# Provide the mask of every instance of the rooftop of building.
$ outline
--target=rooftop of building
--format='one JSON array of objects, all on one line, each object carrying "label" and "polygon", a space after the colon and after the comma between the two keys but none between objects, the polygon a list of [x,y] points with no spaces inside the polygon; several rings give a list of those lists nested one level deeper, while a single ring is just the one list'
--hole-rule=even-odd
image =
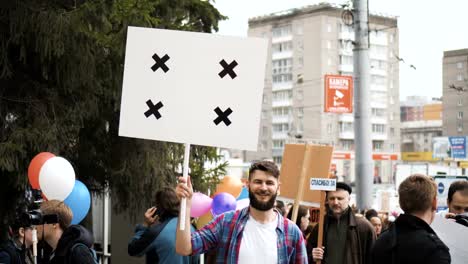
[{"label": "rooftop of building", "polygon": [[468,49],[460,49],[456,50],[444,51],[444,57],[448,57],[463,56],[468,55]]},{"label": "rooftop of building", "polygon": [[[251,18],[249,18],[249,24],[264,23],[273,20],[284,18],[293,17],[301,15],[315,13],[323,11],[338,11],[345,10],[346,6],[347,5],[322,2],[314,5],[308,5],[303,7],[290,9],[272,13]],[[371,12],[370,15],[371,18],[383,18],[388,20],[392,20],[395,24],[397,20],[397,16],[381,13]]]}]

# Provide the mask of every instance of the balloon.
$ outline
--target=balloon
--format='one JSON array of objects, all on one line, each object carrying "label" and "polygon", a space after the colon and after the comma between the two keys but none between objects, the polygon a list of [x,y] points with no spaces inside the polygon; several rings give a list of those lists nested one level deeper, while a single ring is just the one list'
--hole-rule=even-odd
[{"label": "balloon", "polygon": [[241,192],[237,198],[237,200],[241,200],[247,198],[249,198],[249,192],[247,187],[242,187],[242,188]]},{"label": "balloon", "polygon": [[236,199],[231,194],[223,192],[218,194],[214,196],[213,200],[212,209],[212,213],[215,217],[216,216],[223,213],[228,211],[235,210],[236,208]]},{"label": "balloon", "polygon": [[79,224],[86,216],[90,208],[91,200],[89,191],[85,185],[80,181],[76,180],[73,190],[70,194],[63,202],[73,211],[73,216],[71,224]]},{"label": "balloon", "polygon": [[250,202],[249,198],[247,198],[245,199],[237,200],[236,210],[239,210],[249,206]]},{"label": "balloon", "polygon": [[28,168],[28,176],[29,182],[33,189],[40,189],[39,182],[39,175],[41,168],[46,161],[55,156],[54,154],[47,152],[42,152],[38,154],[31,160],[31,161]]},{"label": "balloon", "polygon": [[228,193],[235,197],[239,196],[241,192],[243,185],[243,184],[240,179],[236,177],[226,176],[220,181],[220,182],[217,186],[216,190],[216,194],[221,193],[223,192]]},{"label": "balloon", "polygon": [[210,222],[213,218],[213,217],[210,211],[209,211],[203,215],[199,217],[196,223],[197,230],[198,229],[200,229]]},{"label": "balloon", "polygon": [[40,171],[39,178],[39,184],[40,188],[46,197],[50,200],[54,199],[62,201],[71,193],[74,187],[75,183],[75,173],[73,168],[69,162],[65,159],[61,157],[52,157],[44,163]]},{"label": "balloon", "polygon": [[199,217],[207,213],[211,209],[212,203],[212,199],[208,196],[204,194],[197,192],[195,193],[194,193],[192,198],[191,213],[191,217]]}]

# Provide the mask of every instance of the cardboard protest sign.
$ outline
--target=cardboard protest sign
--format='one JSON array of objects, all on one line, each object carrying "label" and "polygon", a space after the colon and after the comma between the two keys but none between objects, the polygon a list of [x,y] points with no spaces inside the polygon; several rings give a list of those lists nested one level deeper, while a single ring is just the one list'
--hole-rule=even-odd
[{"label": "cardboard protest sign", "polygon": [[[320,203],[320,191],[311,191],[309,182],[311,178],[328,178],[333,148],[334,147],[328,146],[297,144],[286,144],[284,150],[280,176],[281,186],[281,196],[290,199],[295,199],[299,191],[299,182],[303,165],[303,163],[306,167],[307,173],[305,182],[301,186],[303,194],[301,201],[313,203]],[[310,155],[308,155],[307,160],[304,161],[306,151],[306,147],[310,151]]]},{"label": "cardboard protest sign", "polygon": [[129,137],[249,150],[257,150],[257,145],[262,97],[264,82],[268,41],[265,39],[228,37],[210,34],[134,27],[129,27],[128,30],[120,118],[119,135]]}]

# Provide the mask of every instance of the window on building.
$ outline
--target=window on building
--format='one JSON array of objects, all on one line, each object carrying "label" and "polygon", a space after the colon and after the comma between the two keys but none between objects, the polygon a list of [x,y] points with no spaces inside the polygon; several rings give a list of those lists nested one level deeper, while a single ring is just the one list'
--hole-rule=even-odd
[{"label": "window on building", "polygon": [[293,50],[293,46],[292,41],[285,41],[287,42],[282,42],[273,44],[272,47],[272,51],[273,53],[280,52],[290,51]]},{"label": "window on building", "polygon": [[297,107],[297,116],[299,117],[303,117],[304,114],[303,107],[299,107],[298,109]]},{"label": "window on building", "polygon": [[354,144],[353,140],[341,140],[341,148],[344,150],[353,150],[354,148]]},{"label": "window on building", "polygon": [[381,150],[383,149],[383,145],[384,145],[383,141],[373,141],[373,150]]},{"label": "window on building", "polygon": [[390,134],[391,136],[395,136],[395,130],[392,126],[390,129]]},{"label": "window on building", "polygon": [[272,63],[272,69],[273,75],[280,74],[291,73],[292,71],[293,62],[292,58],[286,58],[288,59],[283,59],[273,60]]},{"label": "window on building", "polygon": [[298,127],[297,125],[298,129],[297,129],[298,131],[296,132],[301,133],[302,133],[304,129],[303,119],[302,117],[298,117]]},{"label": "window on building", "polygon": [[263,136],[267,136],[268,134],[268,127],[267,126],[263,126],[262,129],[262,134]]},{"label": "window on building", "polygon": [[393,144],[390,144],[390,148],[393,153],[395,150],[395,144],[391,143]]},{"label": "window on building", "polygon": [[390,112],[389,116],[389,120],[392,121],[394,120],[394,112]]},{"label": "window on building", "polygon": [[290,25],[285,25],[278,27],[272,29],[272,33],[273,37],[281,37],[291,35],[292,29],[291,25],[289,24]]},{"label": "window on building", "polygon": [[266,110],[262,110],[261,114],[261,118],[264,119],[268,118],[267,117],[267,111]]},{"label": "window on building", "polygon": [[389,103],[393,105],[395,103],[394,100],[393,96],[390,96],[389,101]]},{"label": "window on building", "polygon": [[299,100],[303,100],[304,96],[303,91],[301,90],[297,90],[296,93],[296,99]]},{"label": "window on building", "polygon": [[332,124],[327,124],[327,133],[330,134],[332,133]]},{"label": "window on building", "polygon": [[267,95],[264,94],[263,97],[263,103],[268,103],[268,99]]},{"label": "window on building", "polygon": [[268,147],[268,142],[266,141],[262,141],[261,144],[261,149],[262,151],[266,151]]},{"label": "window on building", "polygon": [[460,72],[458,75],[457,73],[457,81],[463,81],[463,76]]},{"label": "window on building", "polygon": [[295,27],[295,31],[297,35],[303,35],[303,25],[301,24],[297,24]]},{"label": "window on building", "polygon": [[463,119],[463,112],[459,111],[457,115],[457,119]]},{"label": "window on building", "polygon": [[386,113],[385,109],[379,108],[371,108],[371,112],[372,116],[377,117],[384,117]]},{"label": "window on building", "polygon": [[458,69],[462,69],[463,67],[463,62],[457,62],[457,64],[456,64]]},{"label": "window on building", "polygon": [[394,42],[395,35],[393,32],[391,35],[390,33],[389,42],[392,43]]},{"label": "window on building", "polygon": [[353,65],[353,56],[341,55],[340,56],[340,64],[343,65]]},{"label": "window on building", "polygon": [[326,27],[328,33],[332,32],[332,26],[329,22],[328,24],[327,22]]},{"label": "window on building", "polygon": [[383,124],[372,124],[372,132],[378,134],[384,134],[385,132],[385,125]]},{"label": "window on building", "polygon": [[332,47],[332,42],[329,40],[327,40],[326,44],[327,42],[327,49],[331,49]]},{"label": "window on building", "polygon": [[352,132],[354,131],[353,124],[352,122],[340,122],[339,125],[340,132]]},{"label": "window on building", "polygon": [[458,122],[457,125],[457,132],[463,132],[463,123],[462,122]]},{"label": "window on building", "polygon": [[272,93],[272,96],[275,101],[280,100],[285,100],[292,99],[292,90],[284,90],[282,91],[276,91]]},{"label": "window on building", "polygon": [[298,68],[302,68],[304,64],[304,61],[302,56],[298,57],[297,58],[297,66]]},{"label": "window on building", "polygon": [[330,58],[328,58],[327,61],[328,66],[331,66],[332,64],[332,59]]},{"label": "window on building", "polygon": [[284,146],[284,140],[273,140],[273,148],[283,148]]},{"label": "window on building", "polygon": [[462,106],[463,105],[463,101],[460,97],[458,100],[458,106]]},{"label": "window on building", "polygon": [[282,157],[273,157],[273,160],[275,163],[280,165],[282,162]]}]

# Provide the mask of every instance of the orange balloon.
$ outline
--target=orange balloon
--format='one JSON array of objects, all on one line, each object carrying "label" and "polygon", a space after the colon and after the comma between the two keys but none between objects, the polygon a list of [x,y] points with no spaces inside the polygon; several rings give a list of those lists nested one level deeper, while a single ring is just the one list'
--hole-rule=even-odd
[{"label": "orange balloon", "polygon": [[237,177],[225,176],[220,182],[217,186],[215,195],[219,193],[224,192],[228,193],[232,195],[236,198],[239,196],[242,190],[243,185],[242,181],[238,178]]},{"label": "orange balloon", "polygon": [[210,222],[213,218],[212,213],[211,215],[211,210],[209,211],[203,215],[199,217],[196,223],[196,226],[198,230],[200,229]]},{"label": "orange balloon", "polygon": [[28,168],[28,177],[30,184],[31,185],[33,189],[40,189],[39,182],[39,174],[42,167],[46,161],[55,156],[54,154],[47,152],[42,152],[38,154],[31,160],[31,161]]}]

